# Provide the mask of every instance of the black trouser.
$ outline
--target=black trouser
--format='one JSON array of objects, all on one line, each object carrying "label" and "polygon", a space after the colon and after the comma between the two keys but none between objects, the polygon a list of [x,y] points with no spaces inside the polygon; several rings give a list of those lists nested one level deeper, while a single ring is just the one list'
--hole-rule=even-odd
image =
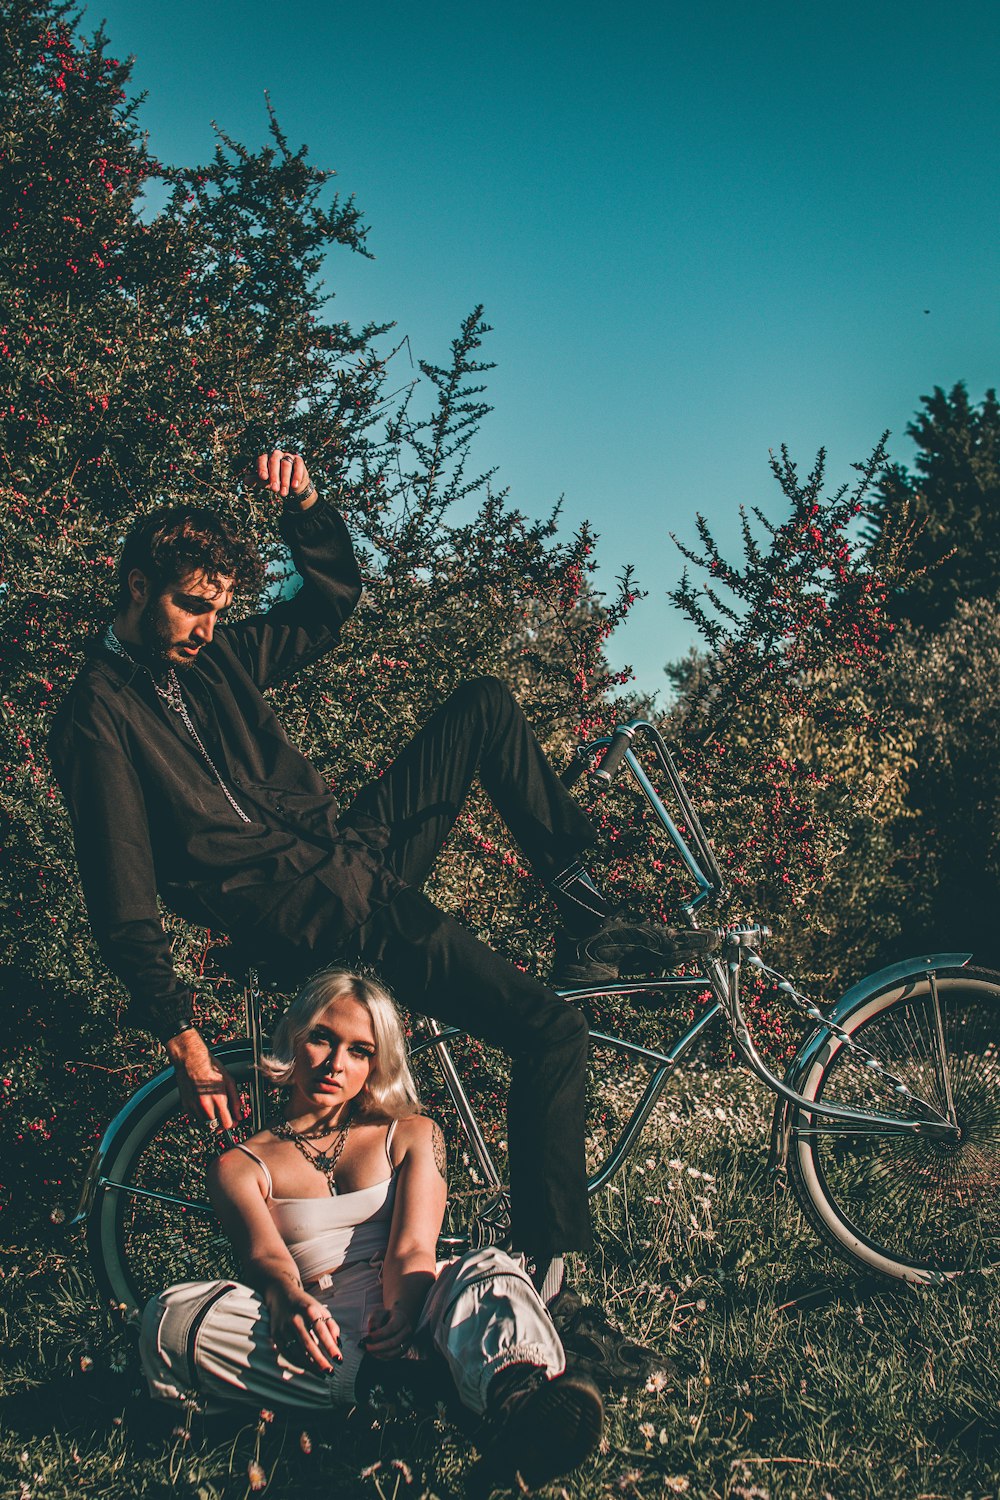
[{"label": "black trouser", "polygon": [[415,889],[424,881],[460,810],[476,775],[536,872],[544,879],[558,872],[593,840],[593,827],[551,769],[520,708],[504,684],[490,677],[463,684],[445,703],[377,781],[364,789],[340,821],[349,826],[355,813],[374,818],[392,830],[385,860],[407,887],[363,924],[353,939],[357,957],[375,966],[403,1005],[464,1029],[509,1053],[514,1068],[507,1113],[514,1245],[541,1255],[585,1247],[590,1241],[584,1150],[585,1080],[587,1025],[583,1015],[539,981],[501,958]]}]

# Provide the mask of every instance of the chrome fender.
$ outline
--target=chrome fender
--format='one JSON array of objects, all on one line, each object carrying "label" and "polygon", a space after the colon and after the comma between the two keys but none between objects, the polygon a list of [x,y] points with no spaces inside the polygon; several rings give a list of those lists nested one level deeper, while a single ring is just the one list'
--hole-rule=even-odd
[{"label": "chrome fender", "polygon": [[[830,1021],[840,1024],[858,1008],[876,994],[888,989],[897,988],[902,996],[911,983],[924,979],[930,972],[942,969],[964,967],[973,958],[971,953],[937,953],[901,961],[864,977],[841,996],[830,1013]],[[829,1044],[831,1034],[828,1026],[820,1023],[806,1038],[786,1069],[783,1081],[798,1093],[816,1059]],[[780,1175],[785,1173],[791,1132],[792,1103],[778,1097],[772,1121],[769,1170]]]}]

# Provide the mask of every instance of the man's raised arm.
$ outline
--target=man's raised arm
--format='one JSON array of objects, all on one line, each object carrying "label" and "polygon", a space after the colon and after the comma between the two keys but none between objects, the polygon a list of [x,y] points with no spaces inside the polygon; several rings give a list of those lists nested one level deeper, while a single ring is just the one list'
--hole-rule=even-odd
[{"label": "man's raised arm", "polygon": [[258,482],[286,501],[279,528],[303,584],[293,597],[277,602],[266,611],[225,629],[222,635],[259,688],[264,689],[327,653],[338,640],[341,628],[361,597],[362,581],[347,528],[338,510],[317,493],[302,457],[279,449],[258,457],[256,472]]}]

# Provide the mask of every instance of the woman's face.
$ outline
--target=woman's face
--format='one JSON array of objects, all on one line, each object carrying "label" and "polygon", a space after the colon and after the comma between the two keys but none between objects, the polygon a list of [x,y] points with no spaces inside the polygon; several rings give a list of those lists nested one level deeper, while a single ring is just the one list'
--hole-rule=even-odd
[{"label": "woman's face", "polygon": [[299,1044],[292,1083],[312,1106],[331,1110],[356,1098],[363,1088],[370,1074],[376,1047],[370,1015],[364,1006],[350,997],[340,997],[331,1002],[314,1020],[310,1029]]}]

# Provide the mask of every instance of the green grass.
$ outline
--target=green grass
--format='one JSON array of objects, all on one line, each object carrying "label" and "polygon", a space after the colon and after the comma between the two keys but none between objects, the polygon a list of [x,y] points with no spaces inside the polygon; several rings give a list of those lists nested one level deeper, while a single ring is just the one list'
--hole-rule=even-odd
[{"label": "green grass", "polygon": [[[583,1497],[688,1495],[693,1500],[847,1500],[870,1496],[907,1500],[996,1496],[1000,1491],[1000,1382],[994,1278],[977,1278],[932,1291],[866,1283],[816,1242],[790,1194],[776,1192],[764,1170],[770,1098],[739,1074],[695,1069],[676,1078],[629,1166],[595,1204],[596,1249],[573,1265],[573,1278],[587,1295],[601,1300],[626,1330],[664,1353],[664,1374],[651,1389],[608,1398],[605,1451],[549,1493]],[[128,1339],[99,1305],[80,1242],[68,1235],[61,1253],[46,1248],[52,1235],[7,1227],[0,1287],[0,1343],[5,1347],[0,1462],[4,1492],[20,1500],[55,1500],[64,1496],[189,1496],[196,1500],[250,1495],[248,1464],[259,1463],[273,1499],[455,1497],[465,1494],[475,1456],[470,1440],[437,1415],[358,1413],[352,1418],[260,1423],[252,1412],[208,1433],[184,1418],[160,1430],[138,1398]]]}]

